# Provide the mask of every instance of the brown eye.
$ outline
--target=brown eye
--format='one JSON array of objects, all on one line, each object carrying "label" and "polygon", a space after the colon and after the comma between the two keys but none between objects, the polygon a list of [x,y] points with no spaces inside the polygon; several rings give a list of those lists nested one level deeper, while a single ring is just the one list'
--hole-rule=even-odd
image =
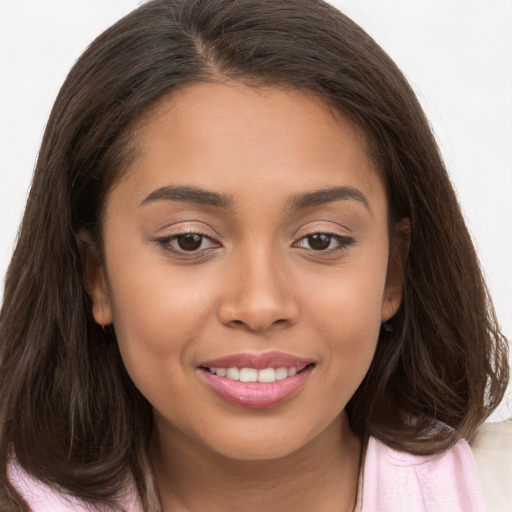
[{"label": "brown eye", "polygon": [[312,233],[294,242],[293,247],[305,249],[311,252],[319,253],[332,254],[342,251],[354,244],[354,238],[327,232],[318,232],[316,233]]},{"label": "brown eye", "polygon": [[157,246],[172,254],[177,257],[188,258],[193,260],[211,254],[213,250],[222,248],[222,244],[217,240],[205,234],[198,232],[189,231],[175,234],[170,236],[166,236],[153,239]]},{"label": "brown eye", "polygon": [[307,240],[308,244],[311,249],[320,251],[328,249],[330,246],[332,237],[330,235],[321,233],[318,233],[307,236]]},{"label": "brown eye", "polygon": [[157,245],[170,252],[175,254],[184,256],[187,254],[191,256],[205,254],[212,249],[220,248],[221,244],[207,235],[200,233],[190,232],[186,232],[170,236],[154,239]]},{"label": "brown eye", "polygon": [[179,248],[184,251],[194,251],[198,250],[201,246],[203,239],[201,235],[193,233],[189,233],[176,237],[176,241]]}]

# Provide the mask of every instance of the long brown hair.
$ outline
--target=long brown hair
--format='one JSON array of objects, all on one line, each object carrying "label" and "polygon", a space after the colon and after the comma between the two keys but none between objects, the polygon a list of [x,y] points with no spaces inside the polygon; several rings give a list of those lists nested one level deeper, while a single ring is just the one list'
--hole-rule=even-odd
[{"label": "long brown hair", "polygon": [[130,133],[140,116],[161,97],[187,84],[224,77],[254,85],[285,85],[317,95],[355,121],[367,136],[370,152],[388,189],[390,226],[405,217],[411,220],[410,247],[406,263],[404,297],[400,310],[381,333],[372,367],[347,407],[351,428],[360,436],[371,435],[396,448],[419,454],[438,453],[471,434],[502,400],[508,378],[507,343],[499,331],[472,242],[431,131],[414,94],[395,64],[361,28],[328,4],[315,0],[152,0],[134,11],[98,37],[73,67],[58,96],[46,128],[18,241],[8,272],[0,321],[0,502],[1,511],[26,510],[26,506],[9,483],[6,469],[13,452],[21,466],[41,481],[98,505],[114,505],[127,473],[133,476],[146,511],[157,509],[148,454],[148,441],[152,426],[152,408],[131,381],[124,369],[112,329],[102,329],[92,320],[90,300],[83,286],[83,249],[77,245],[77,232],[86,229],[100,246],[102,207],[108,190],[134,156]]}]

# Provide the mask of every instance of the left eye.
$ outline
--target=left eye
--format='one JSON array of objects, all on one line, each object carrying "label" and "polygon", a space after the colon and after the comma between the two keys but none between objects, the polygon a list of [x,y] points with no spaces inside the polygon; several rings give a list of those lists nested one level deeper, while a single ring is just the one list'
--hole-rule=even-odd
[{"label": "left eye", "polygon": [[196,233],[184,233],[158,240],[158,243],[166,247],[167,249],[178,252],[195,252],[215,247],[218,245],[210,238],[208,236]]},{"label": "left eye", "polygon": [[324,233],[313,233],[302,238],[295,243],[294,246],[315,251],[325,251],[341,249],[351,244],[353,240],[350,238],[339,235]]}]

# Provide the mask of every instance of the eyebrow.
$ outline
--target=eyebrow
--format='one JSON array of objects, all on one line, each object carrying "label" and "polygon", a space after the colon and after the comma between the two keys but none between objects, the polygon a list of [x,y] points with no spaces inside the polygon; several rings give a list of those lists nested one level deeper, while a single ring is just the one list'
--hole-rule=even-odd
[{"label": "eyebrow", "polygon": [[[207,206],[211,206],[228,210],[235,210],[235,205],[234,201],[230,196],[202,189],[202,188],[190,186],[177,186],[169,185],[157,189],[150,193],[138,206],[160,201],[187,202]],[[314,206],[317,206],[341,200],[355,200],[361,203],[372,213],[369,203],[367,199],[362,192],[355,188],[346,186],[337,186],[299,194],[292,196],[288,202],[288,206],[290,210],[299,210]]]},{"label": "eyebrow", "polygon": [[339,186],[337,187],[327,188],[296,195],[291,198],[289,202],[289,208],[292,210],[296,210],[303,209],[314,206],[318,206],[340,200],[354,200],[358,201],[364,205],[371,214],[372,211],[368,200],[362,192],[355,188],[347,186]]},{"label": "eyebrow", "polygon": [[198,187],[184,186],[173,186],[171,185],[158,188],[149,194],[139,205],[140,206],[158,201],[165,201],[186,202],[200,205],[209,206],[225,209],[234,209],[234,200],[229,196],[210,191],[205,190]]}]

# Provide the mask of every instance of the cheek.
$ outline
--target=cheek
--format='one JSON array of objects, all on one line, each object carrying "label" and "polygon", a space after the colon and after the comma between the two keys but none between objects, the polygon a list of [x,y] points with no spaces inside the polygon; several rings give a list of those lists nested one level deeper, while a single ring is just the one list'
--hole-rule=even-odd
[{"label": "cheek", "polygon": [[[303,296],[307,299],[304,309],[310,318],[310,323],[313,333],[325,342],[329,355],[325,360],[330,369],[329,375],[333,376],[333,386],[339,386],[340,379],[344,381],[343,388],[352,393],[356,390],[371,364],[380,332],[382,302],[386,277],[386,259],[368,258],[367,261],[360,260],[349,263],[337,269],[333,269],[332,275],[323,277],[317,281],[317,285]],[[382,247],[384,256],[386,248]]]},{"label": "cheek", "polygon": [[338,268],[334,268],[317,276],[314,287],[304,281],[303,286],[304,290],[303,295],[307,303],[305,310],[311,312],[319,321],[318,327],[328,334],[345,332],[357,337],[358,333],[364,337],[365,333],[372,332],[378,332],[380,325],[381,311],[386,279],[386,264],[387,260],[385,251],[380,251],[385,255],[381,258],[374,257],[370,254],[348,261]]},{"label": "cheek", "polygon": [[[124,365],[131,379],[137,388],[156,409],[166,411],[166,415],[175,419],[180,418],[183,410],[188,410],[190,398],[184,391],[190,388],[190,377],[185,370],[193,359],[195,344],[208,310],[206,297],[193,293],[185,293],[161,277],[152,281],[151,272],[147,272],[143,280],[129,279],[130,287],[118,287],[113,302],[114,324],[118,345]],[[168,399],[172,392],[172,400]]]},{"label": "cheek", "polygon": [[128,372],[138,387],[151,375],[156,376],[168,372],[179,372],[184,363],[191,359],[194,342],[211,316],[211,295],[207,289],[198,288],[186,273],[172,272],[165,263],[158,265],[139,264],[133,260],[124,264],[118,258],[114,273],[111,272],[109,285],[115,331],[122,357]]},{"label": "cheek", "polygon": [[[350,293],[350,289],[346,288],[342,292],[327,294],[323,294],[322,301],[316,304],[316,317],[314,321],[314,328],[321,339],[325,340],[326,347],[330,355],[326,360],[328,365],[332,366],[333,374],[349,381],[353,379],[362,380],[372,360],[378,339],[380,328],[380,297],[373,295],[356,294]],[[322,302],[324,307],[318,309]]]},{"label": "cheek", "polygon": [[164,262],[149,264],[143,260],[140,264],[135,260],[124,266],[116,264],[115,272],[111,273],[110,286],[114,320],[116,331],[122,330],[125,338],[130,338],[130,333],[138,333],[149,340],[154,340],[156,349],[162,337],[166,338],[166,346],[170,338],[189,338],[204,319],[211,297],[207,289],[198,287],[198,277],[191,278],[190,273],[177,271]]}]

